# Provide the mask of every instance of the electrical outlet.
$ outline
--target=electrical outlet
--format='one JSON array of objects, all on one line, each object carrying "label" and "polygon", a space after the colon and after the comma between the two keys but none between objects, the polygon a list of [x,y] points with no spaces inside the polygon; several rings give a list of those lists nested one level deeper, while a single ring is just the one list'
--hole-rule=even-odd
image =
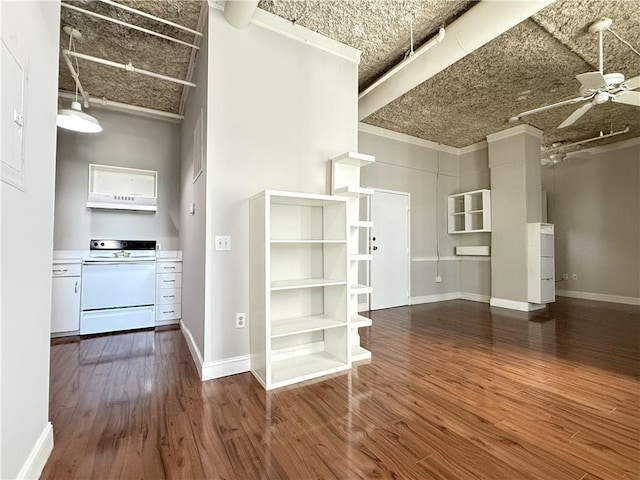
[{"label": "electrical outlet", "polygon": [[578,280],[578,274],[574,273],[573,275],[572,273],[572,280]]},{"label": "electrical outlet", "polygon": [[441,283],[442,281],[442,276],[438,275],[437,277],[436,275],[435,282],[437,283]]},{"label": "electrical outlet", "polygon": [[564,280],[568,280],[569,276],[568,277],[568,273],[564,273],[562,276],[563,281]]},{"label": "electrical outlet", "polygon": [[218,251],[230,251],[231,249],[231,236],[215,236],[215,250]]},{"label": "electrical outlet", "polygon": [[245,328],[246,326],[246,317],[245,313],[236,313],[236,322],[235,324],[236,328]]}]

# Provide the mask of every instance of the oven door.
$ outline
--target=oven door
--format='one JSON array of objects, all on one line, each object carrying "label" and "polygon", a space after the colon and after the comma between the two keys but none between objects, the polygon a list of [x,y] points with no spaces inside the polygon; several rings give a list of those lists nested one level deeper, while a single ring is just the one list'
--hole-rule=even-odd
[{"label": "oven door", "polygon": [[155,305],[155,261],[143,261],[137,262],[125,261],[123,262],[107,262],[93,263],[87,262],[83,264],[82,277],[81,309],[84,311],[123,307]]}]

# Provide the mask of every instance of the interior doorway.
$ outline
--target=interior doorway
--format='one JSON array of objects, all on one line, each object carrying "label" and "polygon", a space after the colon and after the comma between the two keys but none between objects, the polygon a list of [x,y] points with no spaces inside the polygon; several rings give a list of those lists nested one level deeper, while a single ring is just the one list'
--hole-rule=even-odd
[{"label": "interior doorway", "polygon": [[376,189],[370,201],[371,217],[373,223],[370,240],[370,247],[373,258],[371,264],[371,284],[373,292],[370,301],[370,309],[375,310],[408,305],[410,296],[410,271],[409,267],[410,249],[409,233],[410,207],[410,193]]}]

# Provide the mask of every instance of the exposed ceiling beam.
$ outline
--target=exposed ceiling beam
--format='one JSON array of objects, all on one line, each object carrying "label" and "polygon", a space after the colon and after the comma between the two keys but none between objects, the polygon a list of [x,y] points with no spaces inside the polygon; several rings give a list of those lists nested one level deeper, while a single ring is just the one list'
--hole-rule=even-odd
[{"label": "exposed ceiling beam", "polygon": [[359,99],[358,119],[362,120],[456,62],[531,16],[556,0],[542,0],[526,1],[483,1],[476,4],[459,18],[446,27],[446,36],[442,41],[380,84],[375,88],[368,91]]}]

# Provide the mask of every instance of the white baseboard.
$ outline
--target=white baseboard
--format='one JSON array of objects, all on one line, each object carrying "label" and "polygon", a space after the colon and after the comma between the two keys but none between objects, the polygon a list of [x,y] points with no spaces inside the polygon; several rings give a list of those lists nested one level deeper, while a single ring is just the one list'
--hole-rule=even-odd
[{"label": "white baseboard", "polygon": [[640,306],[640,298],[596,293],[562,290],[556,290],[556,295],[558,296],[591,300],[623,304]]},{"label": "white baseboard", "polygon": [[43,431],[33,447],[27,459],[20,470],[16,478],[19,479],[37,479],[39,478],[50,455],[53,449],[54,443],[53,427],[51,422],[47,422]]},{"label": "white baseboard", "polygon": [[247,354],[204,363],[202,366],[202,381],[209,380],[240,373],[244,373],[250,371],[250,355]]},{"label": "white baseboard", "polygon": [[535,304],[527,302],[516,301],[505,299],[491,297],[490,302],[490,306],[510,309],[514,310],[527,312],[532,311],[543,309],[546,307],[546,304]]},{"label": "white baseboard", "polygon": [[188,346],[199,375],[202,381],[209,380],[226,376],[250,371],[250,354],[208,362],[204,362],[202,355],[191,333],[182,320],[180,322],[181,330]]},{"label": "white baseboard", "polygon": [[413,305],[427,303],[431,303],[443,301],[452,300],[461,298],[460,292],[448,292],[450,293],[436,294],[423,296],[413,297],[410,298],[410,305]]},{"label": "white baseboard", "polygon": [[491,298],[489,295],[485,295],[466,292],[460,292],[460,294],[459,298],[461,299],[479,302],[485,303],[489,303]]},{"label": "white baseboard", "polygon": [[192,358],[200,376],[201,380],[204,380],[203,375],[203,365],[204,363],[202,355],[197,345],[196,344],[192,334],[189,329],[185,324],[183,320],[180,320],[180,327],[186,342],[189,348]]}]

